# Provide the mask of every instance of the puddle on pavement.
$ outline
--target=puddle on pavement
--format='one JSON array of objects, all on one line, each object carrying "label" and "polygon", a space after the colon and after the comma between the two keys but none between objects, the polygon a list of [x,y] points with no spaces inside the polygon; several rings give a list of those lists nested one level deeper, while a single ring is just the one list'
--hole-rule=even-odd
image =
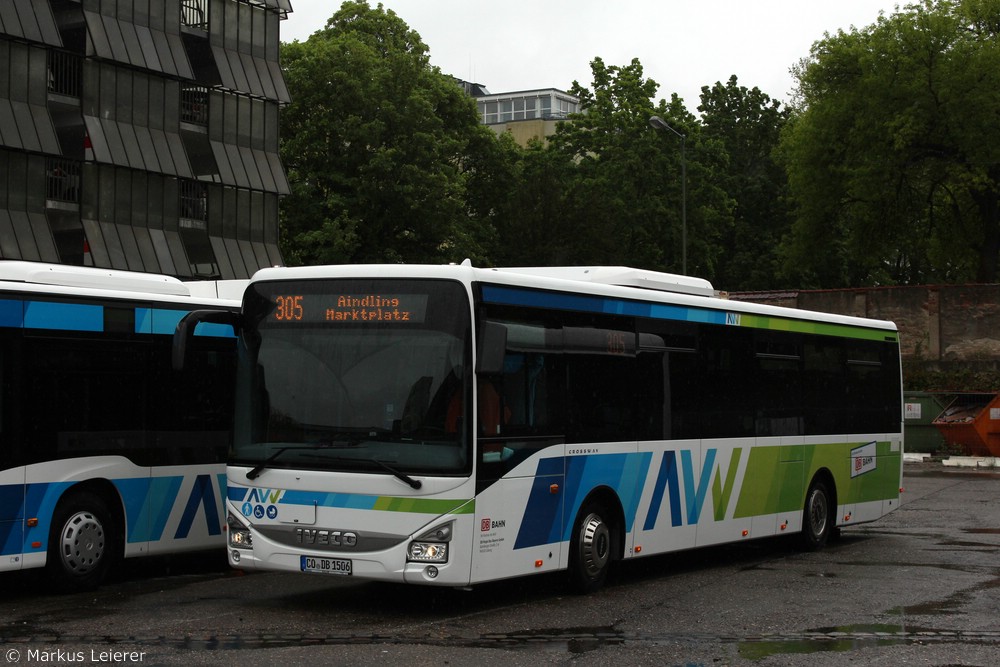
[{"label": "puddle on pavement", "polygon": [[485,648],[539,649],[549,652],[567,652],[571,654],[580,654],[606,647],[625,643],[625,637],[612,627],[591,627],[589,628],[565,628],[546,630],[536,630],[483,637],[488,640],[480,645]]},{"label": "puddle on pavement", "polygon": [[937,633],[933,631],[894,624],[864,624],[829,628],[823,628],[804,633],[801,637],[775,640],[743,641],[739,643],[738,652],[744,658],[756,661],[775,655],[824,653],[829,652],[845,652],[864,648],[881,647],[911,643],[919,640],[919,633]]}]

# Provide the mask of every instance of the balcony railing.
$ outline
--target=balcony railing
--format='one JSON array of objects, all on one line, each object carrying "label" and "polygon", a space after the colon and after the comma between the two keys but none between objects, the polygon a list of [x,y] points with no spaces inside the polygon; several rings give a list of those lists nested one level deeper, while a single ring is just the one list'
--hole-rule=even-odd
[{"label": "balcony railing", "polygon": [[190,86],[181,89],[181,121],[194,124],[208,126],[208,114],[209,100],[208,89],[204,87]]},{"label": "balcony railing", "polygon": [[46,158],[46,199],[50,200],[75,203],[80,203],[80,189],[81,163],[77,161],[57,158]]},{"label": "balcony railing", "polygon": [[205,229],[207,220],[207,186],[203,183],[193,180],[181,179],[180,184],[180,209],[181,227]]},{"label": "balcony railing", "polygon": [[182,26],[208,31],[208,13],[207,0],[182,0],[181,11]]},{"label": "balcony railing", "polygon": [[79,98],[81,94],[82,70],[83,59],[79,55],[63,51],[51,50],[49,54],[48,67],[48,92]]}]

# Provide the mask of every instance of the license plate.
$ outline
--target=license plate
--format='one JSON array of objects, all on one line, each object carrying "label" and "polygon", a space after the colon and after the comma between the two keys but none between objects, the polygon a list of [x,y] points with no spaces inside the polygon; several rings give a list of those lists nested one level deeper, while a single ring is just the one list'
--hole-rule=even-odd
[{"label": "license plate", "polygon": [[348,559],[341,559],[320,557],[304,556],[300,556],[300,568],[302,572],[307,572],[337,575],[352,575],[352,561]]}]

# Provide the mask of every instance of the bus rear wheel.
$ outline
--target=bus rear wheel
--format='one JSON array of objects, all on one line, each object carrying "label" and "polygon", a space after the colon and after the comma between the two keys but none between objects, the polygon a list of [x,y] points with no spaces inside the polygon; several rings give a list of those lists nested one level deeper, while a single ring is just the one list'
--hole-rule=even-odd
[{"label": "bus rear wheel", "polygon": [[834,508],[831,494],[827,484],[823,479],[817,478],[812,482],[806,495],[805,504],[803,511],[802,545],[806,550],[813,551],[821,549],[825,546],[834,530]]},{"label": "bus rear wheel", "polygon": [[60,591],[82,591],[94,589],[103,581],[120,550],[120,539],[110,511],[101,497],[89,492],[79,492],[62,500],[53,516],[48,545],[47,566],[53,582]]},{"label": "bus rear wheel", "polygon": [[569,564],[570,583],[573,590],[579,593],[590,593],[600,588],[606,580],[613,559],[614,527],[609,521],[609,513],[601,506],[592,502],[581,509],[574,527]]}]

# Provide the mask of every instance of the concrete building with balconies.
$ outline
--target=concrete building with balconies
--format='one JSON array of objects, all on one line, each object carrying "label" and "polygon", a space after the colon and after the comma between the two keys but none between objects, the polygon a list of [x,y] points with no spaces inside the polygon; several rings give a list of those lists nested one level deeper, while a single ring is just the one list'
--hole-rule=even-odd
[{"label": "concrete building with balconies", "polygon": [[246,278],[259,268],[283,263],[278,247],[278,202],[289,186],[278,156],[278,109],[290,100],[278,63],[280,21],[291,9],[290,0],[1,0],[0,5],[0,258],[52,262],[161,273],[182,277]]}]

